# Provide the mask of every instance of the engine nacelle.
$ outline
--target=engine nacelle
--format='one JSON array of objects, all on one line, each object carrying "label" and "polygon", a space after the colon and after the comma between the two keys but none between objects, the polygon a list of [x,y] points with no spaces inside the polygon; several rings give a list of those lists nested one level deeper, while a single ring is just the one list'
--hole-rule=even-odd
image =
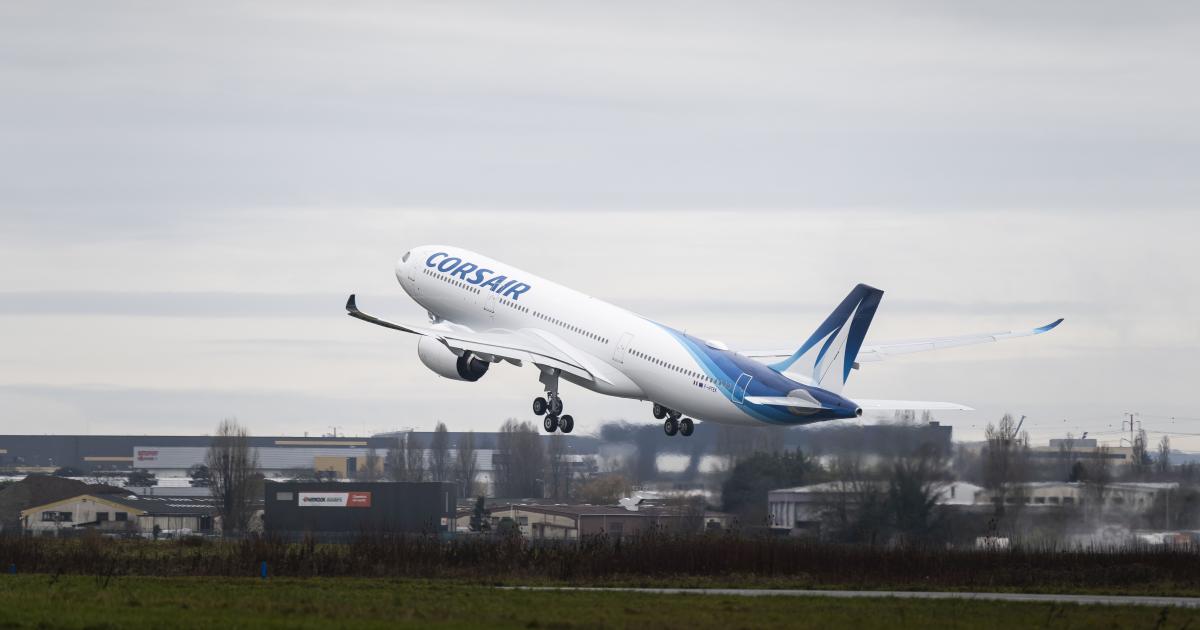
[{"label": "engine nacelle", "polygon": [[421,361],[426,367],[440,376],[454,380],[472,382],[479,380],[487,371],[490,366],[489,362],[478,359],[469,352],[459,356],[439,341],[429,337],[422,337],[418,343],[418,354]]}]

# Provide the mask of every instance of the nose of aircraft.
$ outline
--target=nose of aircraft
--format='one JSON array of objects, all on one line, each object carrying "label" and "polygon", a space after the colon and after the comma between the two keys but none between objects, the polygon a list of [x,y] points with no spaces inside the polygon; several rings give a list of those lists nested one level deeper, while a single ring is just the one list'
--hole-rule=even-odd
[{"label": "nose of aircraft", "polygon": [[405,281],[407,266],[412,252],[409,251],[404,253],[400,259],[396,262],[395,269],[395,274],[398,281],[403,285]]}]

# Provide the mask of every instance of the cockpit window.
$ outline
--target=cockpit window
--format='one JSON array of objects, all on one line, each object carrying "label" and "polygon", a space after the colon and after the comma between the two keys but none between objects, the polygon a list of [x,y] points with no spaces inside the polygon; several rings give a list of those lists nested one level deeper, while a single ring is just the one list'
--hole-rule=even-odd
[{"label": "cockpit window", "polygon": [[402,262],[407,262],[411,252],[405,252],[403,256],[402,257]]}]

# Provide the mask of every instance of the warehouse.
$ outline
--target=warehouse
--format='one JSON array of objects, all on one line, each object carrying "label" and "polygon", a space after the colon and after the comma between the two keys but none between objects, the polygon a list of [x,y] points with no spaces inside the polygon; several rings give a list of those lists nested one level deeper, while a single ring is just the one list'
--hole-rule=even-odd
[{"label": "warehouse", "polygon": [[37,506],[33,506],[20,512],[23,531],[35,535],[65,535],[78,533],[85,529],[114,534],[172,536],[219,532],[219,522],[215,502],[210,498],[157,496],[153,497],[113,494],[84,494]]},{"label": "warehouse", "polygon": [[[87,472],[102,470],[127,470],[136,464],[133,450],[140,445],[150,445],[145,448],[192,447],[198,454],[192,463],[204,462],[203,454],[212,443],[212,436],[196,435],[191,436],[79,435],[0,435],[0,468],[21,472],[51,472],[57,468],[68,467]],[[287,448],[291,449],[332,448],[385,449],[396,440],[381,437],[361,438],[326,437],[251,436],[247,438],[252,448]]]},{"label": "warehouse", "polygon": [[696,532],[711,529],[724,529],[728,524],[728,515],[703,510],[693,511],[675,506],[646,506],[631,510],[621,506],[545,504],[510,504],[494,506],[489,510],[490,526],[493,532],[503,530],[506,521],[516,526],[524,538],[572,540],[601,535],[619,538],[646,532],[652,529],[680,530]]},{"label": "warehouse", "polygon": [[[285,447],[267,446],[250,449],[259,462],[259,470],[267,477],[289,477],[301,472],[310,473],[314,471],[329,472],[336,478],[353,478],[361,471],[368,470],[368,461],[373,461],[377,475],[382,475],[387,449],[376,450],[359,447]],[[191,467],[204,462],[208,451],[208,447],[186,447],[134,446],[131,466],[136,469],[144,469],[160,477],[185,477]]]},{"label": "warehouse", "polygon": [[267,482],[265,489],[264,527],[267,534],[294,540],[310,535],[325,540],[344,540],[365,534],[389,534],[404,533],[449,535],[454,531],[457,496],[456,484],[437,482],[367,482],[345,483],[295,482]]}]

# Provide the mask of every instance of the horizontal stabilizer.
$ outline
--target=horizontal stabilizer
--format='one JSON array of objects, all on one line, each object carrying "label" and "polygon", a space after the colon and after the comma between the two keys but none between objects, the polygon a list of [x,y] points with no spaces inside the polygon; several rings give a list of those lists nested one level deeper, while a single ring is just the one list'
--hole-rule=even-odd
[{"label": "horizontal stabilizer", "polygon": [[779,406],[818,410],[827,408],[817,403],[795,397],[745,396],[744,401],[754,404]]},{"label": "horizontal stabilizer", "polygon": [[947,410],[974,411],[973,408],[956,403],[948,402],[892,400],[873,400],[855,399],[854,402],[865,411],[896,410]]}]

